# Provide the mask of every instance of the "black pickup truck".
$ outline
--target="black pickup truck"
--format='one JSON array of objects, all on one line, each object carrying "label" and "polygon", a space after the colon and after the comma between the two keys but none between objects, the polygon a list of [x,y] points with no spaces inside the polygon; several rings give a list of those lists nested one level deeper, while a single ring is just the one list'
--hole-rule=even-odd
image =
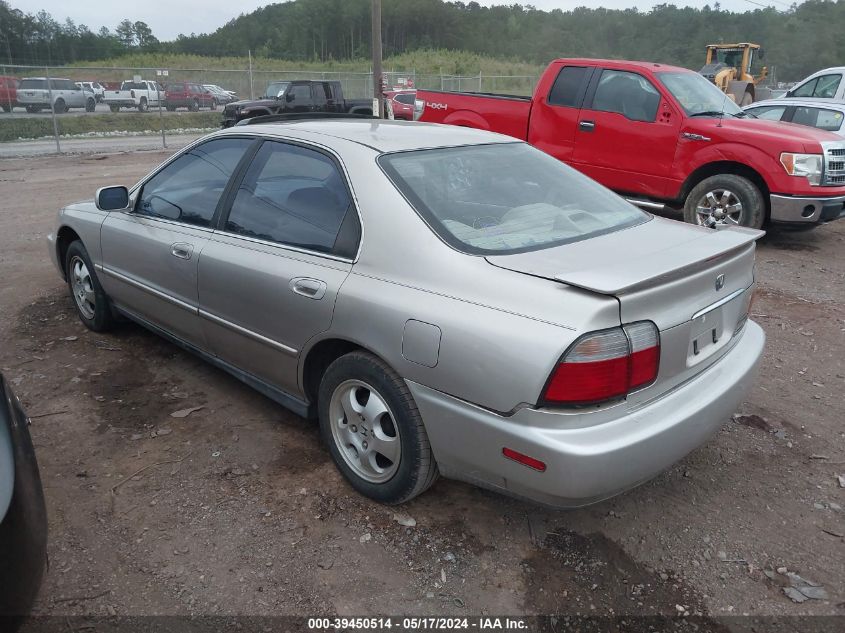
[{"label": "black pickup truck", "polygon": [[294,80],[272,82],[268,84],[264,94],[259,100],[240,100],[226,105],[223,111],[222,128],[228,128],[245,119],[261,116],[292,113],[325,112],[373,115],[372,99],[349,100],[344,98],[341,83],[337,81],[322,81]]}]

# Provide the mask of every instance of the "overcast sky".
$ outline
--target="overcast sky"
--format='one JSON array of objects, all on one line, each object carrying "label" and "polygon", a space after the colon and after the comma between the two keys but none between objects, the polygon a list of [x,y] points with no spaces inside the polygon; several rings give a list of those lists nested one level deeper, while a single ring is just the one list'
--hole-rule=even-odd
[{"label": "overcast sky", "polygon": [[[63,21],[69,17],[77,24],[85,24],[95,32],[103,25],[113,30],[122,19],[127,18],[133,21],[144,21],[150,26],[155,36],[162,40],[174,39],[180,32],[186,34],[212,32],[242,12],[248,13],[259,7],[274,3],[260,0],[240,0],[236,2],[217,0],[144,0],[140,2],[69,2],[65,0],[11,0],[10,5],[31,14],[42,9],[48,11],[56,20]],[[580,6],[615,8],[626,8],[635,6],[641,10],[646,10],[657,4],[664,3],[651,0],[533,0],[522,4],[530,4],[545,10],[556,8],[570,9]],[[721,8],[737,11],[754,10],[760,4],[785,9],[791,0],[722,0]],[[709,3],[704,0],[675,0],[675,5],[701,7]],[[489,6],[515,3],[499,0],[477,0],[480,4]]]}]

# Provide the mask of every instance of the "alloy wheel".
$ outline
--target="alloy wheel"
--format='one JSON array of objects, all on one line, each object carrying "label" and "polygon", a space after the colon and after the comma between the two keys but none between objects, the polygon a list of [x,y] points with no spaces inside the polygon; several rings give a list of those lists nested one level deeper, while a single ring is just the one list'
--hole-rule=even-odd
[{"label": "alloy wheel", "polygon": [[729,189],[715,189],[704,194],[696,204],[696,223],[701,226],[712,227],[719,225],[740,225],[743,207],[739,197]]},{"label": "alloy wheel", "polygon": [[345,380],[332,393],[329,409],[329,420],[333,440],[345,462],[357,476],[371,483],[382,483],[391,479],[398,469],[401,457],[401,444],[398,426],[384,398],[371,386],[359,380]]},{"label": "alloy wheel", "polygon": [[79,310],[85,318],[90,320],[94,318],[96,309],[96,295],[90,273],[84,261],[79,256],[74,256],[71,260],[70,268],[71,272],[71,282],[74,299]]}]

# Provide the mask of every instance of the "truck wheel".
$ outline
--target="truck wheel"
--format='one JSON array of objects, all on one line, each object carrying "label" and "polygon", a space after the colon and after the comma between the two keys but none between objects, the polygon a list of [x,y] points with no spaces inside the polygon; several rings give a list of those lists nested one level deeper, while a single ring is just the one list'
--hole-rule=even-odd
[{"label": "truck wheel", "polygon": [[687,222],[711,228],[720,225],[738,225],[758,229],[762,227],[765,220],[765,203],[762,193],[756,185],[745,177],[732,174],[720,174],[705,179],[692,189],[686,199],[684,207],[684,218]]},{"label": "truck wheel", "polygon": [[141,112],[147,112],[149,108],[148,107],[148,102],[146,98],[147,97],[141,97],[138,106],[138,111]]},{"label": "truck wheel", "polygon": [[91,97],[86,100],[86,104],[85,111],[88,112],[94,112],[96,108],[96,102],[95,98]]},{"label": "truck wheel", "polygon": [[111,105],[109,106],[112,113],[116,113],[120,110],[119,106],[113,104],[109,104]]},{"label": "truck wheel", "polygon": [[54,106],[54,111],[58,114],[67,112],[68,108],[65,101],[61,97],[55,101]]},{"label": "truck wheel", "polygon": [[319,424],[322,436],[338,469],[357,491],[381,503],[398,504],[417,496],[430,487],[438,477],[438,470],[419,411],[405,382],[380,359],[366,352],[352,352],[333,362],[326,371],[320,383],[318,397]]}]

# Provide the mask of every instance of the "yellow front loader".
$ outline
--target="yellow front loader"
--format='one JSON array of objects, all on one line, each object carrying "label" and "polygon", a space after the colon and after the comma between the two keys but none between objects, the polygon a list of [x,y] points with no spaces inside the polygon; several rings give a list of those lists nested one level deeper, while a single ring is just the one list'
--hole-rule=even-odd
[{"label": "yellow front loader", "polygon": [[762,59],[763,53],[760,45],[751,43],[739,43],[737,44],[711,44],[706,47],[706,64],[699,72],[718,87],[739,105],[743,106],[771,97],[771,90],[760,85],[766,78],[769,70],[763,66],[759,75],[755,77],[752,73],[752,65],[754,61],[755,54]]}]

